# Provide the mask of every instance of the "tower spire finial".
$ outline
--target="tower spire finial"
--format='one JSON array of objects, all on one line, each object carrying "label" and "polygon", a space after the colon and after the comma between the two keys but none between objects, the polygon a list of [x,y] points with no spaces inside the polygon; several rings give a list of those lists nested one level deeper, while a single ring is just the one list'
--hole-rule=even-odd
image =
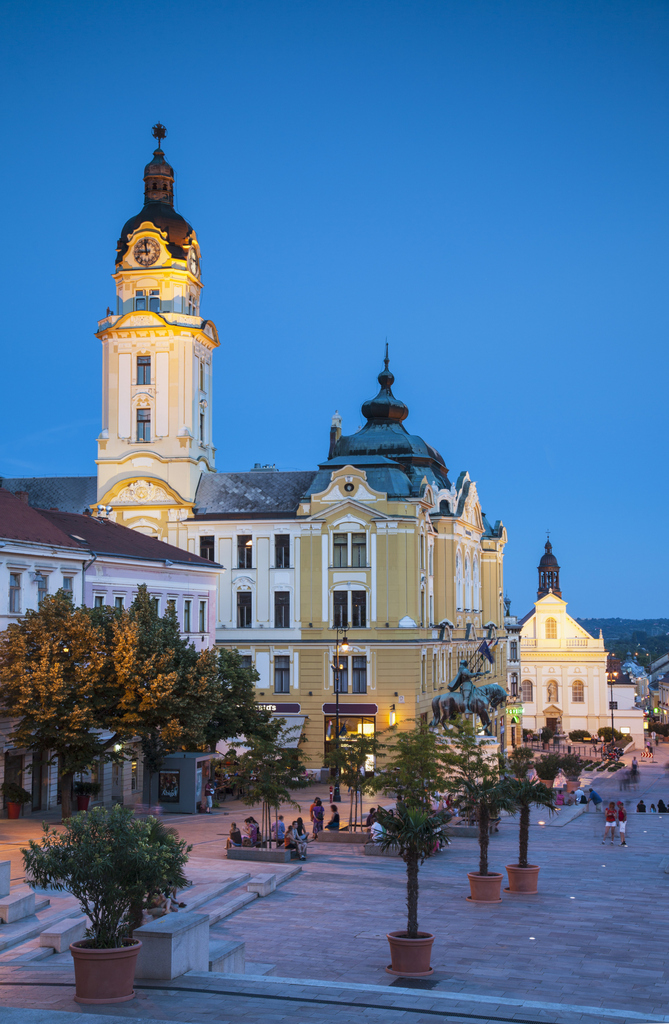
[{"label": "tower spire finial", "polygon": [[157,140],[159,149],[161,148],[161,144],[167,134],[167,129],[161,122],[157,122],[152,128],[152,133],[153,137]]},{"label": "tower spire finial", "polygon": [[385,368],[388,369],[389,363],[389,358],[388,341],[386,336],[385,347],[385,355],[384,360]]}]

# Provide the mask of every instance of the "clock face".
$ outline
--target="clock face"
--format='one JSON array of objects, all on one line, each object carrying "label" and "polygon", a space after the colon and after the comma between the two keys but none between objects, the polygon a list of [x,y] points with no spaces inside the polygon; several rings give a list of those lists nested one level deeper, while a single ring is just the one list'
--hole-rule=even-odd
[{"label": "clock face", "polygon": [[191,273],[196,277],[198,273],[198,260],[197,255],[194,248],[190,248],[188,255],[188,267]]},{"label": "clock face", "polygon": [[160,254],[160,247],[157,241],[152,238],[141,238],[135,245],[133,251],[134,257],[139,264],[143,266],[149,266],[156,262]]}]

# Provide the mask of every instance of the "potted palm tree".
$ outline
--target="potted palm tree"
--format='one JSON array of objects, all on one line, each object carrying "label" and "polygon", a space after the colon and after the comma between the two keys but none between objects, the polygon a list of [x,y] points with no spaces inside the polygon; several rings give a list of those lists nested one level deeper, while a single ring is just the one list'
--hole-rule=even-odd
[{"label": "potted palm tree", "polygon": [[29,848],[22,851],[27,877],[34,885],[72,893],[78,900],[82,911],[92,921],[86,938],[69,945],[74,961],[76,990],[75,1001],[92,1004],[121,1002],[132,999],[136,962],[141,942],[133,938],[131,915],[140,912],[157,893],[165,893],[186,883],[183,871],[191,847],[167,830],[156,830],[154,818],[135,819],[132,809],[118,805],[109,811],[100,807],[64,820],[62,830],[56,831],[44,823],[41,842],[30,841]]},{"label": "potted palm tree", "polygon": [[433,973],[430,963],[434,934],[418,931],[419,866],[439,849],[439,837],[449,815],[431,810],[435,794],[444,792],[447,785],[446,767],[454,759],[449,746],[425,726],[420,725],[409,731],[390,730],[392,741],[390,748],[384,747],[382,763],[378,763],[372,789],[395,796],[397,803],[394,811],[379,808],[376,819],[385,831],[376,840],[383,850],[395,847],[406,864],[407,882],[407,930],[387,933],[392,961],[387,972],[402,977],[425,977]]},{"label": "potted palm tree", "polygon": [[21,807],[25,804],[32,802],[32,794],[17,783],[13,782],[4,782],[0,788],[3,796],[5,797],[7,805],[7,817],[10,819],[17,819],[20,817]]},{"label": "potted palm tree", "polygon": [[490,831],[502,811],[513,811],[515,807],[503,772],[505,767],[503,755],[489,753],[469,724],[453,725],[448,732],[451,744],[456,754],[449,786],[457,795],[457,802],[460,810],[465,812],[470,820],[475,820],[478,828],[479,858],[479,872],[469,872],[470,894],[467,900],[477,903],[501,903],[501,893],[502,873],[489,870],[488,854]]},{"label": "potted palm tree", "polygon": [[519,824],[519,856],[517,865],[506,865],[509,885],[505,891],[513,893],[533,894],[537,892],[537,883],[540,867],[528,863],[528,850],[531,806],[540,806],[548,809],[550,814],[555,811],[555,798],[552,790],[539,781],[531,781],[526,778],[508,780],[508,790],[520,817]]},{"label": "potted palm tree", "polygon": [[87,811],[91,797],[99,794],[101,788],[101,784],[90,781],[75,781],[73,790],[77,800],[77,811]]}]

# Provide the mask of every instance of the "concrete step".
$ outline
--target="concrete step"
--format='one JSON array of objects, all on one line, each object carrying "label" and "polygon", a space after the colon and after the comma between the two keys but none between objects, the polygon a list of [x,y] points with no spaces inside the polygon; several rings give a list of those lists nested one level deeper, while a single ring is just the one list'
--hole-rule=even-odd
[{"label": "concrete step", "polygon": [[251,962],[246,962],[245,967],[245,974],[252,976],[270,976],[276,974],[276,965],[263,963]]},{"label": "concrete step", "polygon": [[238,911],[258,898],[257,893],[243,893],[226,901],[215,901],[212,905],[207,907],[210,927],[226,917]]},{"label": "concrete step", "polygon": [[0,924],[0,959],[4,959],[1,955],[2,951],[12,949],[38,936],[51,925],[59,921],[72,916],[78,909],[78,904],[73,900],[68,900],[66,908],[60,905],[60,899],[55,907],[49,907],[38,915],[34,915],[10,924]]},{"label": "concrete step", "polygon": [[54,955],[54,949],[49,947],[36,947],[14,956],[6,962],[12,964],[39,962],[45,960]]},{"label": "concrete step", "polygon": [[283,884],[289,880],[295,877],[303,871],[303,865],[295,865],[282,870],[276,870],[276,885],[278,886]]},{"label": "concrete step", "polygon": [[10,894],[0,898],[0,921],[5,924],[12,924],[35,914],[35,895],[33,891],[18,887],[11,890]]},{"label": "concrete step", "polygon": [[217,883],[195,883],[192,887],[179,891],[178,900],[187,904],[185,911],[191,911],[196,910],[221,895],[246,883],[251,877],[250,873],[244,872],[227,876],[224,881]]}]

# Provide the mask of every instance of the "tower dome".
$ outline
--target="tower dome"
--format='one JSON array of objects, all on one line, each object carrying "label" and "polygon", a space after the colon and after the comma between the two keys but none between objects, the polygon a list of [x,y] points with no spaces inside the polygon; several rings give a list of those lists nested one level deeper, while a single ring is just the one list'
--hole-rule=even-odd
[{"label": "tower dome", "polygon": [[144,169],[144,206],[140,212],[131,218],[124,224],[117,246],[116,264],[123,262],[128,250],[128,238],[143,222],[149,222],[167,234],[167,248],[171,255],[178,259],[186,259],[185,249],[190,245],[193,234],[193,228],[174,208],[174,170],[165,158],[161,143],[167,133],[165,127],[159,123],[151,129],[159,145],[154,151],[151,159]]},{"label": "tower dome", "polygon": [[545,553],[541,558],[538,566],[539,582],[537,596],[539,600],[550,592],[561,598],[561,594],[559,577],[560,567],[556,557],[552,552],[552,546],[548,538],[545,545]]}]

